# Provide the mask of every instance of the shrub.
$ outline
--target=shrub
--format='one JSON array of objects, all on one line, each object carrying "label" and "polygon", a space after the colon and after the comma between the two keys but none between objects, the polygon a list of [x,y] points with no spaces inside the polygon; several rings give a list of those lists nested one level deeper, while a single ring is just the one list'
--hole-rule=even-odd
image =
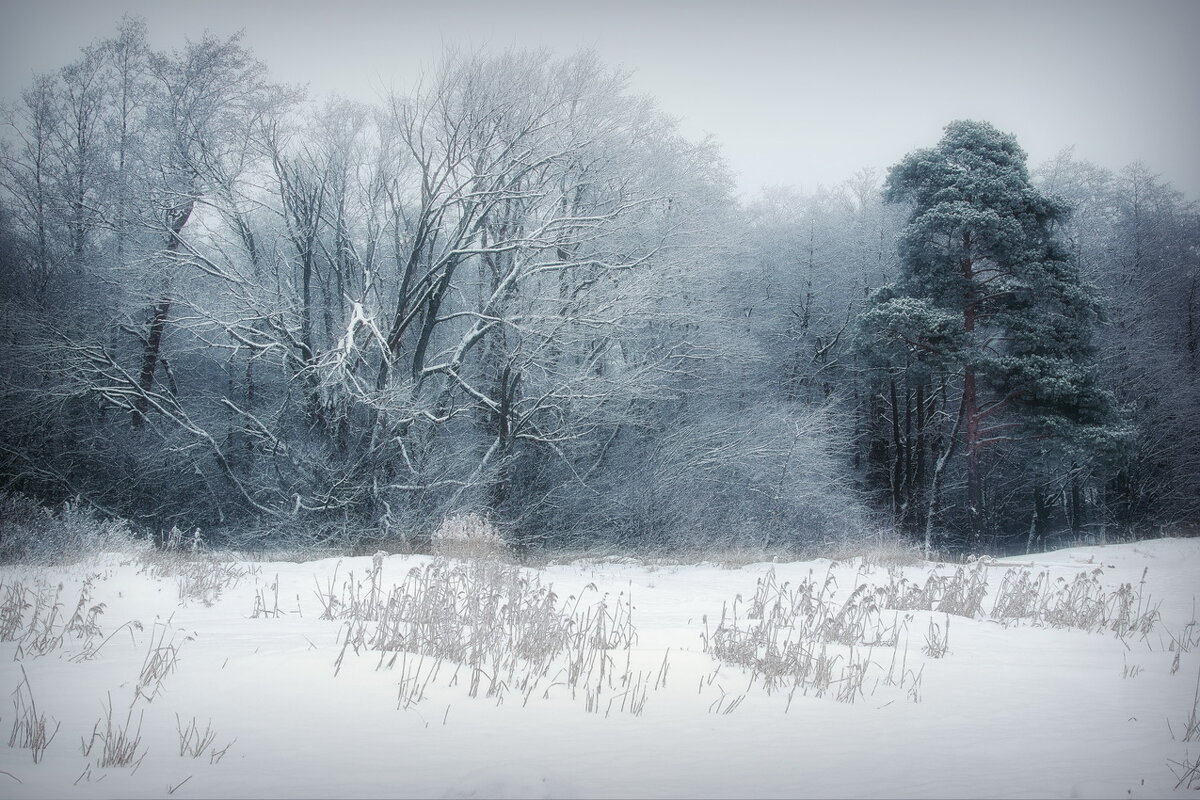
[{"label": "shrub", "polygon": [[103,552],[137,552],[151,548],[149,541],[135,535],[124,520],[104,520],[77,501],[64,503],[58,510],[48,509],[32,499],[20,494],[2,493],[0,497],[0,563],[72,563]]},{"label": "shrub", "polygon": [[432,535],[432,548],[434,556],[439,556],[466,559],[490,559],[506,561],[511,559],[511,551],[508,545],[491,522],[473,512],[446,517]]}]

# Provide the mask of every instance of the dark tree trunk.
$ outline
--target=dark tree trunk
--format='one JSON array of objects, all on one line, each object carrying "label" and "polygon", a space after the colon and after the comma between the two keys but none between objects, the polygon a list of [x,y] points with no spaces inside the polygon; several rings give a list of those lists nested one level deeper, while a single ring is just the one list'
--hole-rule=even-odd
[{"label": "dark tree trunk", "polygon": [[1041,552],[1045,550],[1045,542],[1049,527],[1051,508],[1044,487],[1040,484],[1035,484],[1032,490],[1033,509],[1026,549],[1026,553]]},{"label": "dark tree trunk", "polygon": [[914,478],[914,495],[925,490],[926,437],[926,425],[924,383],[920,381],[916,389],[916,434]]},{"label": "dark tree trunk", "polygon": [[1077,472],[1073,472],[1070,485],[1071,529],[1074,534],[1078,535],[1082,532],[1085,522],[1085,508],[1084,495],[1082,483]]},{"label": "dark tree trunk", "polygon": [[889,396],[891,407],[891,421],[893,452],[893,460],[891,474],[891,501],[893,517],[900,523],[903,514],[903,485],[904,479],[903,470],[905,458],[904,451],[904,443],[901,437],[900,420],[900,413],[895,378],[889,380]]},{"label": "dark tree trunk", "polygon": [[983,518],[983,486],[980,450],[979,420],[976,413],[977,409],[976,375],[973,367],[967,366],[964,373],[963,400],[966,429],[967,483],[967,505],[969,544],[976,549],[982,546],[984,529]]},{"label": "dark tree trunk", "polygon": [[[141,371],[139,375],[139,394],[135,398],[131,421],[134,428],[141,428],[145,423],[149,404],[148,393],[152,390],[160,357],[162,340],[172,303],[170,299],[165,297],[152,306],[148,334],[144,345]],[[168,237],[166,244],[167,262],[163,269],[169,269],[169,262],[178,250],[181,241],[180,235],[190,216],[194,207],[194,200],[189,199],[183,205],[174,207],[167,212]]]},{"label": "dark tree trunk", "polygon": [[[983,483],[980,456],[981,445],[980,426],[975,368],[970,363],[964,366],[963,391],[963,411],[966,430],[968,536],[970,546],[978,552],[983,545],[984,523]],[[963,233],[962,242],[964,257],[961,262],[962,275],[968,287],[964,307],[964,330],[969,336],[975,332],[977,309],[977,298],[974,286],[974,263],[972,257],[972,237],[969,231]]]}]

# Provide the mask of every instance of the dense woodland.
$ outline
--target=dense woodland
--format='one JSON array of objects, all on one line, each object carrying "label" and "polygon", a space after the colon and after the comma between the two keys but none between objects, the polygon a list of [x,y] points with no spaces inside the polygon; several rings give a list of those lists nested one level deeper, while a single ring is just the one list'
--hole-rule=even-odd
[{"label": "dense woodland", "polygon": [[1071,156],[1029,166],[1016,140],[983,122],[951,122],[944,137],[887,170],[865,169],[811,195],[777,187],[742,205],[715,143],[688,141],[653,101],[630,94],[623,76],[586,52],[563,58],[542,52],[451,53],[412,91],[366,105],[277,85],[242,40],[207,37],[175,53],[151,50],[141,22],[129,19],[57,73],[41,76],[7,107],[0,163],[0,490],[55,504],[71,499],[159,532],[175,527],[239,545],[299,539],[348,545],[421,540],[448,515],[483,514],[517,547],[789,547],[890,529],[937,549],[1035,550],[1066,536],[1139,536],[1195,530],[1200,507],[1200,209],[1138,163],[1114,172]]}]

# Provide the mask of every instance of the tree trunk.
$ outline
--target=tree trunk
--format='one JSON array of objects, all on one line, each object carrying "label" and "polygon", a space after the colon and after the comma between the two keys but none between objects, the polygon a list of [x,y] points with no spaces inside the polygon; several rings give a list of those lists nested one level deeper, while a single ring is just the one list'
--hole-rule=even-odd
[{"label": "tree trunk", "polygon": [[891,378],[889,382],[889,396],[891,407],[891,423],[893,447],[893,460],[891,474],[891,500],[893,519],[898,523],[902,522],[904,502],[903,493],[905,453],[905,442],[901,439],[900,422],[900,413],[895,379]]},{"label": "tree trunk", "polygon": [[966,409],[965,397],[960,403],[959,410],[953,427],[949,435],[946,448],[935,463],[930,482],[925,530],[924,551],[926,559],[930,557],[932,546],[933,529],[938,509],[939,492],[942,478],[947,464],[955,452]]},{"label": "tree trunk", "polygon": [[916,389],[916,443],[914,448],[915,463],[912,494],[915,500],[920,500],[920,494],[925,490],[926,428],[925,400],[924,391],[924,381],[920,381]]},{"label": "tree trunk", "polygon": [[967,366],[964,373],[963,403],[966,426],[967,484],[967,503],[969,544],[977,552],[982,545],[984,529],[983,520],[983,485],[980,454],[980,446],[979,421],[977,415],[976,375],[973,367]]},{"label": "tree trunk", "polygon": [[[164,297],[152,307],[148,335],[145,341],[139,380],[140,394],[135,398],[131,420],[133,428],[140,428],[144,425],[149,404],[147,395],[153,388],[157,367],[160,358],[161,344],[172,302],[169,298]],[[188,199],[183,205],[170,208],[167,213],[168,236],[166,244],[167,262],[164,266],[164,270],[169,269],[170,259],[178,249],[180,242],[180,235],[190,216],[194,207],[194,200]]]},{"label": "tree trunk", "polygon": [[[983,518],[983,484],[980,457],[980,421],[978,417],[978,403],[975,367],[968,363],[964,367],[963,390],[963,413],[966,425],[967,491],[968,533],[970,546],[978,553],[982,547],[984,529]],[[967,286],[964,308],[964,330],[970,337],[975,331],[977,300],[974,285],[973,259],[971,255],[972,241],[971,232],[963,232],[962,243],[964,257],[961,262],[961,270]]]},{"label": "tree trunk", "polygon": [[1083,486],[1079,478],[1078,471],[1073,469],[1071,478],[1070,493],[1071,517],[1070,524],[1072,532],[1077,537],[1082,533],[1085,521],[1085,510]]},{"label": "tree trunk", "polygon": [[1038,551],[1044,551],[1045,545],[1045,537],[1049,526],[1050,506],[1043,486],[1036,483],[1032,490],[1033,509],[1027,541],[1026,554],[1034,552],[1036,546]]}]

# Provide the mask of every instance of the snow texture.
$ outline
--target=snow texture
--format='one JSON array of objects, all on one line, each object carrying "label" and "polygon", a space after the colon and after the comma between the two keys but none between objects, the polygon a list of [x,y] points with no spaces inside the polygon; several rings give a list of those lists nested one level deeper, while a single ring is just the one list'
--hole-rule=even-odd
[{"label": "snow texture", "polygon": [[[1188,716],[1194,714],[1200,658],[1194,597],[1200,573],[1200,539],[1163,540],[1081,548],[970,565],[890,564],[861,559],[739,566],[580,561],[531,570],[398,555],[283,563],[170,562],[155,556],[109,554],[71,567],[0,567],[0,686],[13,697],[0,711],[0,797],[1194,797],[1179,777],[1200,751],[1200,740],[1185,741]],[[385,598],[398,586],[408,586],[408,614],[428,591],[470,574],[480,581],[445,603],[500,601],[494,609],[528,658],[482,659],[483,678],[449,659],[371,648]],[[951,586],[955,574],[988,590],[969,617],[936,610],[947,594],[921,606],[920,590]],[[511,611],[518,593],[545,603],[528,617],[546,641],[574,641],[587,667],[562,650],[532,655],[531,627],[521,628]],[[1042,586],[1042,610],[996,614],[1001,585],[1021,576]],[[44,750],[6,745],[6,734],[43,719],[55,735]],[[103,755],[125,724],[134,763],[105,767]],[[824,685],[817,667],[799,682],[797,662],[823,652],[832,663]],[[438,635],[479,642],[490,632],[448,628],[443,614]],[[395,635],[420,649],[416,627],[395,619]],[[1074,596],[1074,627],[1060,601]],[[809,609],[790,617],[783,598]],[[755,592],[769,601],[756,613]]]}]

